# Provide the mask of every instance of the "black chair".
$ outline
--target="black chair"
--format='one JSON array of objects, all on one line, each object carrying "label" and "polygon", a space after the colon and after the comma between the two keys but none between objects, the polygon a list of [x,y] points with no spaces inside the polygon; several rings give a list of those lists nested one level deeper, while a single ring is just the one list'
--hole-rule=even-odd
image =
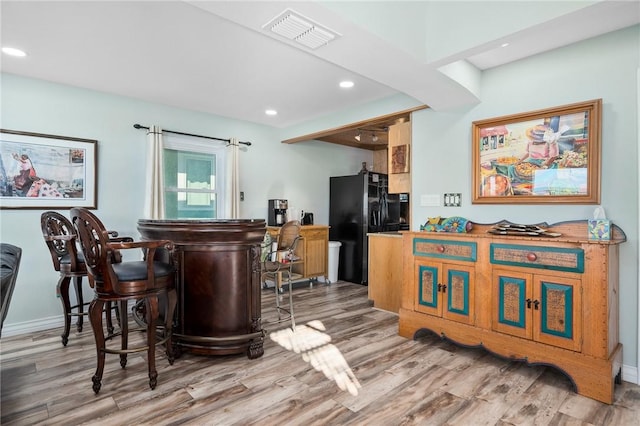
[{"label": "black chair", "polygon": [[2,327],[8,311],[13,291],[14,290],[20,264],[22,251],[20,247],[5,243],[0,243],[0,294],[1,298],[0,315],[1,319],[0,326],[0,337],[1,335]]},{"label": "black chair", "polygon": [[[149,383],[151,390],[156,387],[158,374],[155,365],[155,345],[165,343],[167,356],[170,364],[174,361],[172,342],[173,317],[177,301],[177,294],[175,288],[175,278],[176,270],[173,265],[155,260],[156,250],[163,249],[173,252],[173,244],[167,240],[128,242],[114,242],[110,241],[108,232],[100,220],[88,210],[83,208],[72,208],[71,212],[72,222],[77,232],[84,257],[90,283],[95,292],[95,297],[89,307],[89,315],[95,338],[98,360],[96,372],[92,379],[94,392],[99,393],[104,369],[106,353],[119,354],[121,367],[125,369],[128,353],[147,351]],[[128,340],[129,334],[127,304],[129,300],[144,301],[146,341],[145,346],[129,347]],[[107,347],[106,342],[117,335],[109,335],[105,337],[102,319],[103,306],[109,302],[115,302],[120,308],[121,327],[119,334],[121,338],[121,349],[114,349]],[[113,253],[128,249],[142,249],[147,259],[140,261],[123,261],[118,263],[113,261]],[[160,300],[163,304],[164,324],[159,326]]]}]

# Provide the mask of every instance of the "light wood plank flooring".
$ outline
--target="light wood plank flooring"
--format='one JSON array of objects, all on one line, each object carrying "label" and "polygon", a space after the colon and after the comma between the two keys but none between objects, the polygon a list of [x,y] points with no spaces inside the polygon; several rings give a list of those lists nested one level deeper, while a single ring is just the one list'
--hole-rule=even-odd
[{"label": "light wood plank flooring", "polygon": [[[610,406],[572,393],[569,379],[551,368],[529,366],[495,357],[480,349],[462,348],[428,333],[413,341],[397,336],[397,315],[371,308],[366,287],[341,282],[330,285],[318,284],[294,288],[297,323],[300,327],[295,335],[286,331],[287,323],[272,324],[276,318],[273,290],[263,290],[263,325],[270,333],[265,339],[265,355],[257,360],[248,360],[246,356],[205,357],[185,354],[170,366],[161,350],[156,356],[159,375],[157,389],[149,390],[144,355],[131,354],[126,369],[120,369],[118,356],[108,355],[101,391],[95,396],[90,382],[95,368],[95,347],[89,325],[82,333],[72,333],[67,347],[61,346],[59,329],[5,338],[0,342],[1,382],[1,425],[64,425],[87,424],[98,425],[169,424],[212,425],[545,425],[640,425],[640,387],[626,382],[616,387],[615,403]],[[272,337],[293,348],[289,351],[274,341]]]}]

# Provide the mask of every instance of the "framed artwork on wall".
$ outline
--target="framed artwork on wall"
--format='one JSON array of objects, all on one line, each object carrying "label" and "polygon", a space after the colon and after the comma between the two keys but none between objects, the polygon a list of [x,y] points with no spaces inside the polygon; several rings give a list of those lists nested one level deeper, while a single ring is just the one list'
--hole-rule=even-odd
[{"label": "framed artwork on wall", "polygon": [[390,173],[392,174],[409,173],[409,145],[404,144],[391,147],[391,169]]},{"label": "framed artwork on wall", "polygon": [[472,122],[472,203],[477,204],[538,204],[555,203],[598,204],[600,200],[601,144],[601,99],[589,101],[518,114],[476,121]]},{"label": "framed artwork on wall", "polygon": [[97,208],[97,141],[93,140],[2,129],[0,129],[0,209],[67,209],[74,207]]}]

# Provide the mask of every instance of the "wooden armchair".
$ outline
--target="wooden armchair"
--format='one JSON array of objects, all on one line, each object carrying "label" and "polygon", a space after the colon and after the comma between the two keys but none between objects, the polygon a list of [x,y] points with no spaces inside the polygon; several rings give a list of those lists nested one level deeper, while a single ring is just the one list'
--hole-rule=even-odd
[{"label": "wooden armchair", "polygon": [[[114,242],[110,241],[108,232],[100,220],[88,210],[83,208],[72,208],[71,212],[72,222],[77,232],[84,257],[89,279],[96,294],[89,307],[89,316],[95,337],[98,360],[96,372],[92,379],[94,392],[99,393],[104,369],[106,353],[119,354],[122,368],[126,366],[128,353],[147,351],[149,383],[151,390],[156,387],[158,374],[155,365],[155,345],[164,343],[169,363],[173,365],[172,331],[174,314],[177,298],[175,287],[175,267],[171,264],[154,260],[156,250],[162,248],[173,251],[173,244],[167,240],[131,242]],[[127,304],[128,300],[144,300],[146,320],[146,344],[138,347],[129,347],[128,340],[129,329],[128,324]],[[105,338],[101,315],[104,305],[109,302],[115,302],[120,306],[121,329],[121,349],[108,348],[105,342],[115,336],[111,335]],[[114,262],[113,257],[119,250],[142,249],[146,260]],[[164,325],[158,325],[160,299],[163,301],[164,315]]]},{"label": "wooden armchair", "polygon": [[[53,211],[46,211],[41,214],[41,227],[43,236],[50,253],[54,268],[60,275],[56,288],[56,292],[62,303],[65,323],[63,332],[61,336],[63,346],[67,345],[70,332],[72,317],[77,317],[77,331],[82,333],[84,316],[88,314],[84,309],[90,302],[84,302],[82,279],[87,276],[87,270],[83,256],[77,245],[76,233],[70,220],[60,213]],[[117,232],[109,231],[109,240],[115,242],[133,241],[132,237],[119,237]],[[111,304],[107,304],[107,325],[109,333],[113,333],[114,329],[111,316]],[[76,299],[76,305],[71,305],[69,289],[72,279],[74,284]],[[114,261],[120,261],[120,254],[114,251]]]}]

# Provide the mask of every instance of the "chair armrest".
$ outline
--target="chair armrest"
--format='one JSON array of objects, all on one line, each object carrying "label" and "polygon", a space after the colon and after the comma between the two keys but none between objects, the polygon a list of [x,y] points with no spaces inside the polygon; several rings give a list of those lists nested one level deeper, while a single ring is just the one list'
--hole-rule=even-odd
[{"label": "chair armrest", "polygon": [[[155,281],[155,270],[154,266],[156,249],[163,248],[167,249],[169,252],[173,252],[174,248],[174,243],[169,240],[150,240],[148,241],[135,241],[113,242],[107,243],[107,247],[115,254],[119,250],[139,248],[143,250],[144,255],[147,266],[147,276],[150,281]],[[169,255],[168,258],[168,263],[173,265],[173,256]]]},{"label": "chair armrest", "polygon": [[48,236],[44,236],[45,241],[72,241],[76,239],[76,236],[73,234],[69,235],[62,235]]},{"label": "chair armrest", "polygon": [[128,237],[128,236],[124,237],[120,237],[118,232],[116,231],[107,231],[108,236],[110,242],[132,242],[134,241],[132,237]]},{"label": "chair armrest", "polygon": [[135,241],[117,241],[109,242],[108,246],[113,249],[132,249],[136,248],[149,249],[166,248],[172,251],[173,247],[173,242],[169,240],[159,240],[139,241]]},{"label": "chair armrest", "polygon": [[[294,263],[298,263],[301,259],[293,254],[293,249],[286,249],[282,250],[270,251],[265,261],[262,262],[262,266],[263,272],[275,273],[281,271],[281,270],[290,268]],[[274,254],[275,254],[275,260],[271,260]]]},{"label": "chair armrest", "polygon": [[109,242],[134,242],[133,238],[131,237],[111,237],[110,239],[109,237]]}]

